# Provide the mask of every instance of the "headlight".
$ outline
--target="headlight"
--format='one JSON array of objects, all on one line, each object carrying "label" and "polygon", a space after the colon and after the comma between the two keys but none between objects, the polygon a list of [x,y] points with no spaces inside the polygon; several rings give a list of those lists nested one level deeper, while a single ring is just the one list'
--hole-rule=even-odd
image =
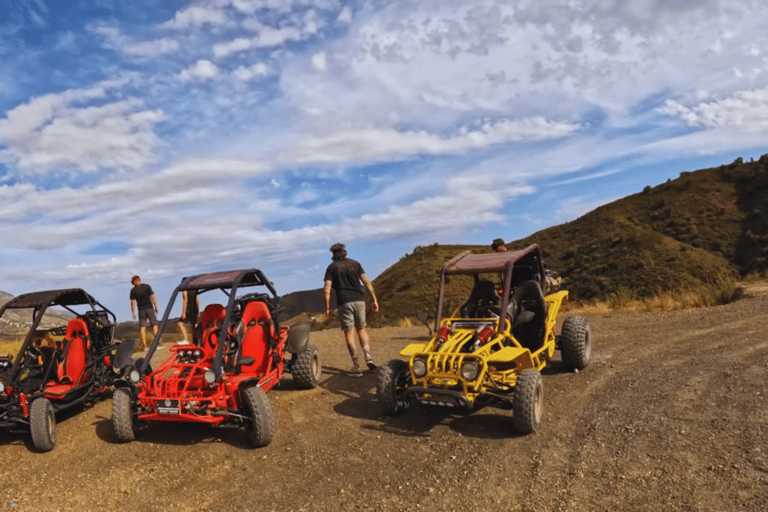
[{"label": "headlight", "polygon": [[473,381],[478,377],[480,369],[477,364],[473,362],[467,361],[462,364],[461,369],[461,374],[464,379],[468,381]]},{"label": "headlight", "polygon": [[417,378],[421,378],[425,376],[427,372],[427,367],[426,362],[422,359],[415,359],[412,366],[414,376]]},{"label": "headlight", "polygon": [[0,394],[2,394],[5,392],[6,388],[5,382],[1,379],[0,380]]},{"label": "headlight", "polygon": [[204,377],[205,382],[209,385],[213,385],[216,379],[215,373],[211,370],[210,369],[205,372]]},{"label": "headlight", "polygon": [[198,349],[199,350],[195,350],[194,355],[194,356],[199,358],[200,357],[202,356],[202,351]]},{"label": "headlight", "polygon": [[139,371],[134,367],[132,367],[129,371],[127,375],[127,378],[130,383],[135,385],[139,383],[141,379],[141,375]]}]

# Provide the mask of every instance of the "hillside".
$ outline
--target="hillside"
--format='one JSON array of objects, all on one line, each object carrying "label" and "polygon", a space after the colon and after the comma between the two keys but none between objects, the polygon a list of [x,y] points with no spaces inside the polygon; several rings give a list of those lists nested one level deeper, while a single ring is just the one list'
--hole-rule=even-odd
[{"label": "hillside", "polygon": [[[681,173],[680,177],[603,206],[571,222],[549,228],[508,244],[509,249],[518,249],[537,242],[542,248],[547,266],[561,275],[572,299],[578,301],[596,300],[646,299],[663,294],[683,294],[691,292],[708,295],[712,303],[727,302],[733,290],[735,280],[750,275],[767,275],[768,265],[768,154],[757,161],[744,163],[740,158],[730,164],[710,169]],[[463,250],[470,249],[476,252],[490,252],[489,246],[431,246],[417,248],[392,266],[374,280],[383,312],[372,320],[373,325],[393,324],[422,310],[432,316],[434,310],[440,269],[443,263]],[[469,285],[454,285],[448,296],[449,303],[454,306],[468,294]]]}]

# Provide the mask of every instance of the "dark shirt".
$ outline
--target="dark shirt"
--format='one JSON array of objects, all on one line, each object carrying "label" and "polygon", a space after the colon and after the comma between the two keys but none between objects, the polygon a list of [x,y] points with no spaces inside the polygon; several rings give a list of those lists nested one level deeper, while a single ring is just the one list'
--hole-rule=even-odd
[{"label": "dark shirt", "polygon": [[351,259],[344,259],[332,262],[328,267],[325,274],[325,281],[331,281],[333,290],[336,292],[337,305],[340,306],[347,303],[366,300],[363,287],[361,280],[361,276],[365,273],[360,263]]},{"label": "dark shirt", "polygon": [[151,300],[151,296],[155,294],[149,284],[141,284],[133,287],[130,292],[130,300],[135,300],[137,304],[137,309],[140,310],[149,308],[153,309],[154,307]]}]

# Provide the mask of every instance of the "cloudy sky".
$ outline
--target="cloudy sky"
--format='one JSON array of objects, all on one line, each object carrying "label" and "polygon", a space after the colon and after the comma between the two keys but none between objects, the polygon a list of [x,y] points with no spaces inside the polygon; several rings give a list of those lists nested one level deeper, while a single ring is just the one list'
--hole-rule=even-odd
[{"label": "cloudy sky", "polygon": [[340,240],[373,278],[418,245],[437,243],[487,244],[494,238],[516,239],[575,218],[600,205],[692,170],[768,153],[768,13],[761,0],[348,0],[17,0],[0,2],[0,290],[13,293],[72,286],[84,287],[125,320],[129,318],[129,277],[136,272],[153,286],[162,305],[183,276],[208,271],[255,266],[264,270],[281,293],[320,287],[331,244]]}]

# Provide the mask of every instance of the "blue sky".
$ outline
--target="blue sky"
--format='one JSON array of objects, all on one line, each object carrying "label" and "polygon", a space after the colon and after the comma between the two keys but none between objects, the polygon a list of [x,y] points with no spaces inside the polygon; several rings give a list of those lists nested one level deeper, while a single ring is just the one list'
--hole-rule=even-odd
[{"label": "blue sky", "polygon": [[13,0],[0,3],[0,290],[15,294],[42,289],[76,286],[85,288],[126,321],[130,276],[136,273],[153,286],[162,305],[183,275],[253,266],[263,269],[281,293],[320,287],[331,244],[340,240],[373,278],[418,245],[437,243],[488,244],[494,238],[516,239],[575,218],[596,207],[689,171],[768,153],[768,12],[760,0],[530,0],[354,1],[330,0]]}]

